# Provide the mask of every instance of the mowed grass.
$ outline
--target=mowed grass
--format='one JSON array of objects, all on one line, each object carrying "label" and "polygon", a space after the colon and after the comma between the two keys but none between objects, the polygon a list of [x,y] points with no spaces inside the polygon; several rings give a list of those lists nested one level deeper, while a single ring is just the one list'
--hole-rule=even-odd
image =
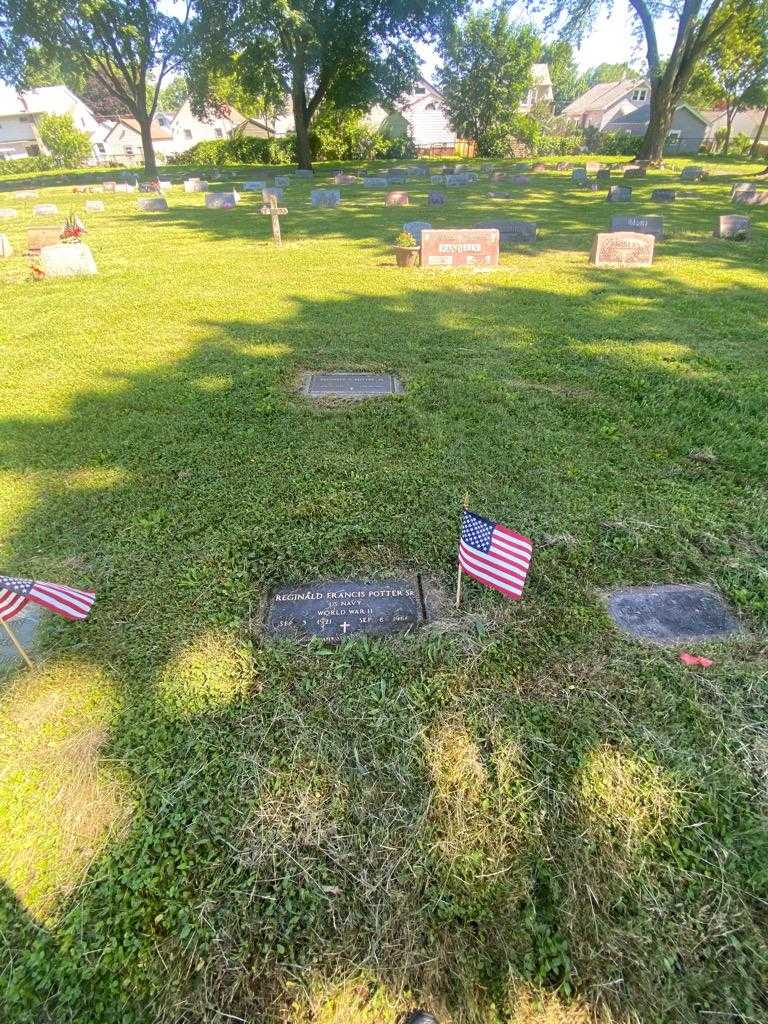
[{"label": "mowed grass", "polygon": [[[338,210],[311,210],[308,183],[288,189],[283,249],[274,248],[256,195],[232,211],[215,211],[176,187],[167,214],[138,213],[135,196],[106,195],[107,212],[86,217],[98,277],[33,283],[21,255],[0,263],[0,567],[4,571],[94,587],[99,601],[86,624],[45,620],[34,673],[6,667],[0,676],[0,1017],[15,1023],[384,1024],[412,1005],[427,1005],[445,1022],[512,1024],[764,1021],[768,1012],[766,654],[768,650],[768,210],[748,209],[755,237],[739,244],[712,238],[716,216],[730,211],[729,187],[756,167],[712,164],[713,176],[657,211],[649,192],[677,180],[670,171],[633,182],[633,203],[613,206],[554,171],[534,175],[529,189],[481,182],[449,192],[445,208],[426,208],[427,182],[410,182],[411,209],[385,209],[382,191],[346,187]],[[473,508],[533,537],[537,545],[530,583],[520,604],[467,581],[461,616],[446,611],[418,634],[390,641],[358,640],[334,649],[263,639],[258,628],[270,587],[292,581],[421,572],[448,607],[455,582],[458,507],[466,490]],[[684,668],[673,649],[644,646],[616,633],[599,597],[611,585],[704,581],[720,588],[745,625],[742,639],[693,647],[716,662],[708,671]],[[505,253],[495,274],[396,270],[388,246],[406,219],[463,227],[497,216],[537,220],[539,241]],[[592,236],[620,212],[663,212],[667,234],[651,269],[601,272],[587,265]],[[296,393],[302,370],[394,370],[406,393],[390,400],[313,406]],[[21,252],[32,209],[9,198],[0,201],[24,212],[0,227]],[[81,213],[86,197],[46,187],[39,198]]]}]

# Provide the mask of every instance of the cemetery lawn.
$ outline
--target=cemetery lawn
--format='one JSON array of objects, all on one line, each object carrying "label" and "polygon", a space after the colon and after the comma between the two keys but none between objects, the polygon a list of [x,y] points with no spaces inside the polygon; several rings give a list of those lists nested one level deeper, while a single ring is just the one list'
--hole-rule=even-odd
[{"label": "cemetery lawn", "polygon": [[[98,604],[84,625],[45,618],[35,645],[36,670],[0,666],[0,1017],[16,1024],[226,1024],[388,1024],[409,1006],[426,1005],[446,1024],[545,1024],[764,1021],[768,1012],[768,736],[765,729],[768,618],[768,209],[729,206],[730,187],[759,168],[715,163],[705,184],[680,184],[671,172],[633,182],[633,203],[616,206],[571,186],[569,173],[536,173],[528,190],[502,184],[510,200],[489,200],[487,180],[449,192],[445,208],[426,208],[427,183],[409,182],[411,209],[384,209],[382,189],[345,188],[338,210],[311,210],[307,183],[290,186],[279,251],[253,194],[233,211],[204,210],[202,197],[173,190],[168,214],[138,213],[135,195],[103,195],[108,212],[86,218],[98,277],[32,283],[22,255],[0,261],[0,571],[95,588]],[[259,635],[265,600],[273,586],[333,577],[373,578],[418,572],[444,603],[436,621],[411,637],[308,647]],[[646,646],[617,633],[599,595],[616,584],[707,582],[720,589],[746,629],[736,640],[687,646],[715,661],[709,670],[683,667],[674,648]],[[500,216],[537,220],[539,241],[505,253],[495,274],[396,270],[389,246],[406,219],[460,227]],[[461,617],[453,614],[459,502],[468,491],[472,508],[532,537],[537,547],[525,599],[514,604],[468,580]],[[622,213],[663,213],[667,233],[649,270],[595,270],[586,262],[593,234]],[[406,384],[404,396],[356,404],[312,404],[296,393],[302,370],[393,370]],[[716,216],[730,211],[751,216],[755,237],[741,244],[712,238]],[[7,181],[0,202],[21,212],[0,226],[21,253],[32,210],[9,198]],[[41,186],[40,200],[81,212],[87,197]],[[678,201],[655,209],[650,189],[675,184]]]}]

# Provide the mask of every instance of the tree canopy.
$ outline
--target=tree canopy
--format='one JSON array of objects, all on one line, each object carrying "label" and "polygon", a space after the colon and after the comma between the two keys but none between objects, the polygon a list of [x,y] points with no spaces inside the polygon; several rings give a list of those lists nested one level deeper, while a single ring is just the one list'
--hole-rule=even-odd
[{"label": "tree canopy", "polygon": [[574,58],[572,44],[566,40],[557,40],[544,46],[539,57],[540,61],[548,64],[552,84],[555,108],[558,112],[581,94],[586,89]]},{"label": "tree canopy", "polygon": [[55,114],[47,113],[40,118],[38,129],[41,141],[57,167],[76,167],[82,165],[93,152],[89,136],[76,128],[71,114]]}]

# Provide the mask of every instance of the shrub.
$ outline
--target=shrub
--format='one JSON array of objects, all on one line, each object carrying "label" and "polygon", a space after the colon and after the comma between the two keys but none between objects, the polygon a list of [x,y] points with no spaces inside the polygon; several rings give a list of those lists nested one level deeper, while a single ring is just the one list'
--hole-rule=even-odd
[{"label": "shrub", "polygon": [[48,156],[36,156],[9,160],[0,162],[0,177],[11,177],[20,174],[30,174],[54,169],[54,164],[52,158]]},{"label": "shrub", "polygon": [[88,135],[76,128],[72,116],[68,114],[43,114],[39,120],[38,129],[41,141],[50,154],[54,168],[75,168],[83,165],[92,155],[91,143]]},{"label": "shrub", "polygon": [[239,163],[252,165],[265,164],[277,165],[295,162],[295,136],[280,138],[261,139],[242,135],[236,135],[229,139],[204,141],[197,144],[191,148],[170,158],[168,162],[172,164],[218,167],[233,163]]},{"label": "shrub", "polygon": [[623,131],[602,133],[593,128],[588,128],[586,132],[587,147],[590,152],[602,155],[631,156],[636,156],[640,150],[642,142],[642,136]]},{"label": "shrub", "polygon": [[417,156],[417,152],[416,147],[411,138],[407,136],[403,136],[396,138],[389,138],[381,133],[377,133],[380,149],[377,155],[382,159],[392,159],[396,160],[413,159]]}]

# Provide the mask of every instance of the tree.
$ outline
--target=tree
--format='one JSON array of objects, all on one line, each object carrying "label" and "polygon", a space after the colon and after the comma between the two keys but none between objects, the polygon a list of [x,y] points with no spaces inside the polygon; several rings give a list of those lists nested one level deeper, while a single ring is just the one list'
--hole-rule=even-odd
[{"label": "tree", "polygon": [[52,114],[48,113],[41,116],[37,126],[40,140],[52,158],[55,166],[70,168],[81,166],[92,154],[92,147],[88,134],[76,128],[72,116],[68,114]]},{"label": "tree", "polygon": [[552,83],[555,107],[558,112],[579,96],[584,89],[577,65],[574,59],[572,45],[566,40],[559,40],[544,46],[539,57],[540,61],[548,64]]},{"label": "tree", "polygon": [[49,61],[56,61],[61,53],[82,73],[94,80],[136,119],[140,127],[146,173],[156,176],[156,163],[151,134],[151,125],[164,79],[178,68],[190,12],[189,1],[182,20],[163,12],[162,0],[0,0],[0,71],[7,80],[17,83],[23,82],[25,68],[32,54],[42,53]]},{"label": "tree", "polygon": [[704,55],[703,60],[692,77],[689,93],[694,101],[709,100],[708,105],[724,108],[726,121],[723,137],[722,154],[728,155],[734,118],[738,112],[758,104],[765,105],[768,76],[768,14],[765,3],[754,0],[725,0],[715,19],[715,25],[725,21],[725,27]]},{"label": "tree", "polygon": [[193,0],[195,12],[195,41],[188,64],[195,108],[200,112],[212,98],[217,76],[235,74],[247,93],[278,108],[289,98],[295,124],[298,163],[301,168],[311,168],[310,127],[323,101],[342,109],[395,99],[418,78],[419,63],[412,41],[431,38],[441,31],[445,22],[461,13],[467,0],[279,0]]},{"label": "tree", "polygon": [[[709,51],[734,16],[742,17],[741,11],[735,12],[723,20],[716,16],[726,0],[629,0],[639,34],[645,40],[651,94],[649,123],[638,156],[653,161],[661,160],[665,143],[674,114],[699,60]],[[614,0],[528,0],[535,6],[553,4],[547,23],[551,25],[565,16],[564,36],[581,40],[602,9],[612,9]],[[662,18],[673,18],[676,25],[676,34],[671,53],[666,61],[662,61],[657,40],[656,21]]]},{"label": "tree", "polygon": [[517,27],[510,23],[509,15],[505,8],[470,14],[463,23],[453,25],[442,40],[441,51],[443,65],[437,75],[452,128],[461,136],[475,140],[480,156],[508,156],[512,120],[532,84],[532,66],[542,47],[533,30],[529,26]]},{"label": "tree", "polygon": [[189,96],[189,87],[185,78],[181,75],[179,75],[164,86],[160,91],[158,105],[161,110],[176,113],[183,105]]},{"label": "tree", "polygon": [[39,47],[31,47],[25,57],[23,80],[20,84],[22,89],[27,89],[64,84],[76,94],[81,97],[86,81],[86,77],[81,70],[62,54],[52,55],[46,52]]}]

